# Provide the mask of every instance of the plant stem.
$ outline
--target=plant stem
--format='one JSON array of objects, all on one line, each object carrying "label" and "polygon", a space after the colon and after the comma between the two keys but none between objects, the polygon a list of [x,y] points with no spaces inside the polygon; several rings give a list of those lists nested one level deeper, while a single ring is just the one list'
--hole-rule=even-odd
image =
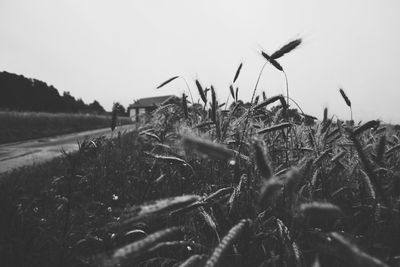
[{"label": "plant stem", "polygon": [[353,121],[353,118],[352,107],[350,107],[351,115],[351,121]]},{"label": "plant stem", "polygon": [[295,104],[300,110],[304,115],[304,112],[298,103],[293,99],[289,97],[287,98],[290,99],[294,104],[295,102]]},{"label": "plant stem", "polygon": [[288,80],[286,72],[283,70],[282,72],[284,73],[286,84],[287,99],[287,103],[288,107],[290,106],[289,102],[290,98],[289,95]]},{"label": "plant stem", "polygon": [[247,127],[249,118],[251,111],[253,102],[258,85],[263,71],[265,67],[269,61],[266,61],[262,67],[259,73],[252,96],[250,103],[250,105],[248,109],[248,113],[246,117],[245,124],[244,128],[242,132],[242,136],[240,137],[240,141],[238,151],[238,155],[240,156],[241,149],[243,140],[244,140],[244,137],[247,131]]},{"label": "plant stem", "polygon": [[255,86],[251,100],[250,105],[251,103],[250,107],[251,107],[254,99],[257,88],[261,77],[263,71],[265,67],[269,61],[266,61],[262,67],[258,76],[257,81],[255,85]]},{"label": "plant stem", "polygon": [[225,110],[227,110],[227,107],[230,96],[230,92],[228,95],[228,97],[225,104]]},{"label": "plant stem", "polygon": [[185,78],[181,76],[178,76],[184,80],[187,88],[191,97],[192,104],[193,106],[194,102],[192,94],[189,86]]}]

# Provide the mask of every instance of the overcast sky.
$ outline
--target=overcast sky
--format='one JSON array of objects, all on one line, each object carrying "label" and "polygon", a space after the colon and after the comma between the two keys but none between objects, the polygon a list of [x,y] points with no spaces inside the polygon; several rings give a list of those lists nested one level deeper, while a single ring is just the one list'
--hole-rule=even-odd
[{"label": "overcast sky", "polygon": [[[243,69],[238,81],[240,99],[249,100],[260,69],[264,62],[259,50],[272,52],[288,41],[299,37],[303,38],[303,44],[298,49],[279,60],[288,74],[290,94],[301,106],[305,112],[321,117],[323,108],[327,106],[331,115],[336,114],[343,119],[349,119],[349,113],[337,89],[342,86],[353,103],[355,120],[381,119],[387,122],[400,123],[400,17],[400,0],[364,0],[306,1],[292,0],[262,1],[174,0],[145,0],[141,1],[123,0],[0,0],[0,69],[45,81],[61,91],[68,91],[87,102],[97,99],[108,110],[115,100],[126,106],[141,97],[170,94],[180,95],[185,89],[184,80],[177,80],[164,88],[156,90],[157,85],[175,75],[181,75],[187,79],[197,100],[198,96],[193,80],[197,78],[206,86],[213,84],[221,103],[225,101],[229,91],[228,87],[239,64],[243,61]],[[285,93],[284,77],[271,66],[267,66],[261,80],[258,93],[265,90],[268,96]]]}]

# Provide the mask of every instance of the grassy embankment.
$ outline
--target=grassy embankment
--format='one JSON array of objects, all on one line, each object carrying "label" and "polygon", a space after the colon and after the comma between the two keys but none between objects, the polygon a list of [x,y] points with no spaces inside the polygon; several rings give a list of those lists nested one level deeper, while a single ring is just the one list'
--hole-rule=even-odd
[{"label": "grassy embankment", "polygon": [[[0,144],[38,138],[89,130],[109,127],[110,125],[111,116],[101,115],[70,114],[68,113],[56,113],[56,114],[40,112],[16,112],[0,111],[0,123],[1,127],[0,136]],[[132,121],[127,117],[120,117],[117,125],[128,124]]]}]

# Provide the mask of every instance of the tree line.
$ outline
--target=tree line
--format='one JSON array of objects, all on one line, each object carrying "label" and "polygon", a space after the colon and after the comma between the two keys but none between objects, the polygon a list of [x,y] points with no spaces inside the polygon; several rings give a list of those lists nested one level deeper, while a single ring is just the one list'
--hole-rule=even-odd
[{"label": "tree line", "polygon": [[73,97],[69,92],[64,92],[61,96],[58,91],[58,90],[51,85],[47,85],[45,82],[35,79],[27,78],[22,75],[18,75],[4,71],[0,73],[0,110],[28,111],[52,112],[55,113],[59,112],[74,113],[92,113],[101,114],[106,112],[99,102],[95,100],[91,104],[86,104],[82,99]]}]

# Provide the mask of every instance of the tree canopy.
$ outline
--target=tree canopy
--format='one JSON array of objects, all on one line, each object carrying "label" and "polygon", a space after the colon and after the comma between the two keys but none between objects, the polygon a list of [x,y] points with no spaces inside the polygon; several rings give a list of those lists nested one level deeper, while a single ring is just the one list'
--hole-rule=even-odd
[{"label": "tree canopy", "polygon": [[61,96],[58,91],[58,90],[51,85],[47,85],[45,82],[35,79],[27,78],[21,75],[9,73],[4,71],[5,72],[0,72],[0,109],[10,110],[25,111],[59,112],[74,113],[96,113],[98,114],[106,112],[97,100],[87,105],[82,99],[77,99],[68,92],[64,92]]}]

